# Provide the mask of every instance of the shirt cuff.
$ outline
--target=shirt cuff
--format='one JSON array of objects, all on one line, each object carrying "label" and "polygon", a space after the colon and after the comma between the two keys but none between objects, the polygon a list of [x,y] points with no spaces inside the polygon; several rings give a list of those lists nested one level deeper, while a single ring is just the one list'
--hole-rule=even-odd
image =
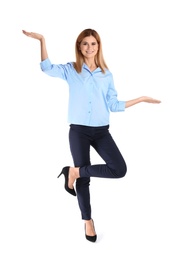
[{"label": "shirt cuff", "polygon": [[125,111],[125,107],[126,103],[125,101],[120,101],[120,111]]},{"label": "shirt cuff", "polygon": [[49,58],[46,59],[40,62],[40,66],[42,71],[44,71],[51,67],[51,63]]}]

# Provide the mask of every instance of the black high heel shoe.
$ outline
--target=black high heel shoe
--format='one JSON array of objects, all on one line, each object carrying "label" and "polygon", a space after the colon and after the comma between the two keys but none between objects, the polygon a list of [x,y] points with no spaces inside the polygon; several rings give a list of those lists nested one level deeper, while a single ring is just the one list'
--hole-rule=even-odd
[{"label": "black high heel shoe", "polygon": [[71,167],[67,166],[63,168],[61,172],[58,176],[57,178],[58,178],[63,174],[65,178],[65,182],[64,186],[66,191],[70,193],[71,195],[76,196],[76,194],[75,189],[72,189],[68,187],[68,182],[69,168]]},{"label": "black high heel shoe", "polygon": [[[91,236],[87,235],[86,232],[86,223],[85,226],[85,236],[88,241],[92,242],[96,242],[97,238],[97,235]],[[94,222],[92,218],[93,225],[94,227]],[[94,229],[95,231],[95,228]]]}]

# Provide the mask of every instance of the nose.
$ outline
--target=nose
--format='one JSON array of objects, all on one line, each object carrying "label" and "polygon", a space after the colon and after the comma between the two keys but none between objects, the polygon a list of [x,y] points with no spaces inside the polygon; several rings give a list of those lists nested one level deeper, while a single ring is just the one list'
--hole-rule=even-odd
[{"label": "nose", "polygon": [[88,50],[92,48],[92,45],[88,44],[87,46],[88,48],[87,47]]}]

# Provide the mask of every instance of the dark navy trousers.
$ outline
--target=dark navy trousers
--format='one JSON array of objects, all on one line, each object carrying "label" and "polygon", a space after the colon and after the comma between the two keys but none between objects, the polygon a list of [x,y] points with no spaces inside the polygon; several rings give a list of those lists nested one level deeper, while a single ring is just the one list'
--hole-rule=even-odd
[{"label": "dark navy trousers", "polygon": [[[125,176],[127,169],[125,161],[118,148],[109,131],[109,125],[100,127],[92,127],[70,124],[69,136],[70,148],[73,159],[74,165],[76,167],[80,167],[79,170],[80,177],[76,181],[76,189],[77,197],[79,205],[81,211],[82,219],[87,220],[91,219],[91,214],[90,193],[89,189],[90,181],[90,177],[113,178],[121,178]],[[104,161],[104,164],[91,165],[90,158],[90,147],[92,146]]]}]

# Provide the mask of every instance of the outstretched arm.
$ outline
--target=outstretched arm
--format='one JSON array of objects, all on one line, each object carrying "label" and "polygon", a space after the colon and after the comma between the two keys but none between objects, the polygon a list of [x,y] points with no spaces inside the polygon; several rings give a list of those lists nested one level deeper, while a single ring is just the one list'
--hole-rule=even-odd
[{"label": "outstretched arm", "polygon": [[23,34],[24,34],[29,37],[36,39],[40,41],[41,53],[41,61],[42,61],[48,58],[48,55],[46,47],[45,39],[43,35],[36,33],[32,32],[28,32],[24,30],[22,30]]},{"label": "outstretched arm", "polygon": [[126,101],[125,106],[125,108],[127,108],[136,104],[143,102],[158,104],[162,102],[161,101],[150,97],[144,96],[137,98],[132,100]]}]

